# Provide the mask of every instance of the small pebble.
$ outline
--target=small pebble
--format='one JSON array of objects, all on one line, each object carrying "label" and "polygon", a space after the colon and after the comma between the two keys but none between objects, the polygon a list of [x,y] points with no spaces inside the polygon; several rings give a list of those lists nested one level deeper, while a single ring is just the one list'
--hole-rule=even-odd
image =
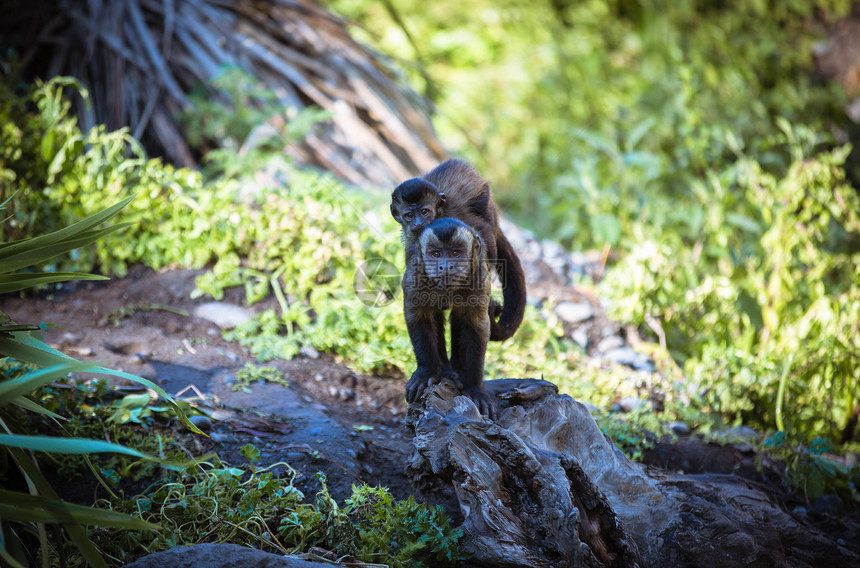
[{"label": "small pebble", "polygon": [[679,436],[688,435],[690,432],[690,428],[687,424],[683,422],[676,421],[674,422],[670,422],[668,425],[672,432]]},{"label": "small pebble", "polygon": [[624,344],[624,340],[619,336],[615,335],[611,335],[604,338],[597,344],[597,350],[602,353],[604,353],[613,349],[622,347]]},{"label": "small pebble", "polygon": [[586,349],[588,345],[588,339],[587,332],[585,328],[580,327],[576,329],[571,333],[571,337],[575,343],[581,347],[581,348]]},{"label": "small pebble", "polygon": [[620,408],[623,412],[631,412],[639,408],[643,405],[642,399],[633,396],[624,397],[619,400],[618,404]]},{"label": "small pebble", "polygon": [[212,427],[212,423],[211,419],[207,416],[203,415],[193,415],[189,417],[189,421],[198,428],[203,431],[209,431]]},{"label": "small pebble", "polygon": [[320,352],[312,346],[308,345],[303,345],[300,349],[301,355],[310,359],[318,359],[320,356]]},{"label": "small pebble", "polygon": [[594,314],[594,310],[589,302],[561,302],[555,307],[555,311],[559,318],[569,323],[578,323],[591,318]]}]

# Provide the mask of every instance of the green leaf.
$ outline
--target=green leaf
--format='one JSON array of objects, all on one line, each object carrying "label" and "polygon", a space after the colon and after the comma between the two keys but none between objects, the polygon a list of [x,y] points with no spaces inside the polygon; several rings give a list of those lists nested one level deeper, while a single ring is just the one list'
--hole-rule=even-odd
[{"label": "green leaf", "polygon": [[[29,372],[13,379],[0,383],[0,406],[4,405],[14,399],[33,392],[38,388],[55,380],[62,378],[73,372],[83,371],[94,368],[94,364],[73,361],[60,363]],[[2,343],[7,340],[0,338],[0,353],[2,353]]]},{"label": "green leaf", "polygon": [[[15,332],[12,339],[0,337],[0,354],[8,356],[18,360],[43,366],[48,366],[66,363],[78,363],[78,361],[23,332]],[[151,389],[171,404],[180,420],[190,431],[206,436],[203,432],[189,421],[185,413],[172,397],[165,392],[162,388],[151,381],[142,377],[121,371],[111,369],[101,366],[93,366],[85,371],[88,372],[106,374],[134,381]]]},{"label": "green leaf", "polygon": [[8,434],[0,434],[0,446],[13,447],[36,451],[63,454],[116,453],[150,459],[146,454],[124,446],[100,440],[81,438],[70,438]]},{"label": "green leaf", "polygon": [[119,528],[137,530],[162,530],[161,526],[119,512],[94,508],[65,502],[61,500],[0,489],[0,518],[14,519],[21,521],[55,524],[75,523],[79,524],[112,528]]},{"label": "green leaf", "polygon": [[[24,241],[24,245],[30,245],[12,254],[8,250],[0,249],[0,273],[9,273],[47,260],[64,253],[90,244],[109,234],[132,225],[132,223],[122,223],[105,228],[89,231],[63,239],[57,239],[47,243],[43,243],[37,246],[33,243],[42,237],[38,237]],[[46,236],[57,235],[52,233]]]},{"label": "green leaf", "polygon": [[172,470],[182,470],[209,458],[212,454],[184,462],[177,462],[152,456],[124,446],[100,440],[81,438],[67,438],[43,436],[34,436],[10,434],[0,434],[0,446],[52,453],[63,454],[78,454],[109,453],[127,455],[154,462]]},{"label": "green leaf", "polygon": [[58,421],[63,421],[68,419],[45,408],[25,397],[21,396],[9,400],[9,404],[14,405],[34,413],[46,416]]},{"label": "green leaf", "polygon": [[76,280],[109,280],[109,278],[104,276],[84,273],[30,273],[28,274],[17,273],[13,274],[0,274],[0,293],[6,293],[30,288],[39,285],[57,282]]}]

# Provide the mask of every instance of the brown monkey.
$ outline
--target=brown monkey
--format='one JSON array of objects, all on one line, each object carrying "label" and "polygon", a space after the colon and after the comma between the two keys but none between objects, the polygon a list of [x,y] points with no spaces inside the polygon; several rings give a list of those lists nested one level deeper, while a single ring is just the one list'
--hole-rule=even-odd
[{"label": "brown monkey", "polygon": [[[443,378],[451,378],[474,401],[481,413],[494,419],[496,415],[492,401],[482,384],[486,349],[490,333],[490,320],[488,309],[490,298],[490,277],[485,245],[477,232],[459,220],[448,218],[439,218],[430,223],[417,238],[413,239],[406,253],[407,264],[402,283],[404,294],[404,315],[416,359],[417,368],[406,385],[406,400],[411,403],[416,400],[428,385]],[[449,360],[445,343],[444,313],[450,309],[451,355]]]},{"label": "brown monkey", "polygon": [[491,331],[490,340],[501,341],[512,336],[522,322],[526,303],[526,289],[524,273],[519,258],[498,226],[498,210],[492,198],[489,183],[468,163],[450,158],[423,176],[404,181],[392,192],[391,214],[402,226],[404,239],[407,249],[426,226],[439,217],[449,217],[457,219],[476,230],[486,244],[487,258],[501,280],[503,291],[503,306],[492,300],[489,307]]}]

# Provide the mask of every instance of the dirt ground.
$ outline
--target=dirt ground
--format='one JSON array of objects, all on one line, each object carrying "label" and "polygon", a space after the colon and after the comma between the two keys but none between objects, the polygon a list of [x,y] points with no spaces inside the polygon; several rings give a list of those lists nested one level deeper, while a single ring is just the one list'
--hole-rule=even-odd
[{"label": "dirt ground", "polygon": [[[321,487],[314,475],[318,470],[326,474],[330,492],[340,502],[351,494],[351,485],[362,481],[387,486],[398,499],[414,493],[402,473],[410,441],[401,423],[406,411],[402,379],[358,375],[326,354],[264,363],[281,371],[290,386],[267,382],[252,383],[249,393],[231,388],[236,374],[247,362],[258,363],[244,349],[223,339],[218,325],[190,314],[196,305],[208,302],[212,298],[189,299],[198,271],[177,270],[158,273],[142,268],[132,270],[126,278],[103,282],[73,283],[62,290],[32,298],[0,297],[0,309],[18,323],[51,323],[44,334],[45,342],[82,361],[99,361],[106,366],[148,378],[172,394],[193,403],[213,418],[209,438],[188,434],[191,452],[215,451],[226,463],[246,464],[238,449],[250,442],[262,451],[262,467],[284,460],[303,474],[298,487],[310,497]],[[119,310],[152,305],[171,309],[141,309],[125,315]],[[223,299],[241,306],[241,297]],[[262,303],[251,310],[255,311],[269,307]]]},{"label": "dirt ground", "polygon": [[[196,307],[212,298],[190,299],[199,270],[175,270],[159,272],[137,267],[125,278],[102,282],[72,283],[59,291],[25,298],[0,296],[0,309],[18,323],[51,323],[43,336],[48,343],[81,360],[96,361],[152,380],[168,392],[196,405],[212,418],[207,437],[192,434],[177,426],[174,430],[189,450],[197,455],[213,450],[227,463],[240,466],[246,463],[238,448],[250,442],[262,451],[262,467],[284,460],[302,474],[297,485],[309,499],[320,489],[315,473],[326,473],[330,494],[341,503],[351,494],[351,484],[362,482],[388,487],[396,498],[415,497],[444,505],[456,522],[460,514],[452,495],[419,496],[404,476],[410,440],[402,421],[406,412],[403,377],[376,377],[356,374],[327,354],[310,353],[288,361],[277,360],[264,363],[281,371],[290,385],[257,382],[251,386],[250,393],[232,389],[236,374],[247,362],[258,362],[239,346],[223,340],[219,326],[191,314]],[[743,476],[767,487],[785,499],[786,511],[806,505],[784,491],[779,463],[756,469],[753,451],[742,446],[713,446],[689,437],[671,445],[663,443],[645,455],[648,465],[689,473],[722,473]],[[807,515],[804,508],[803,521],[840,538],[860,538],[860,515],[833,510]],[[223,301],[241,306],[242,292],[237,290]],[[95,484],[85,489],[88,498],[99,491]],[[257,311],[270,307],[264,302],[249,309]]]}]

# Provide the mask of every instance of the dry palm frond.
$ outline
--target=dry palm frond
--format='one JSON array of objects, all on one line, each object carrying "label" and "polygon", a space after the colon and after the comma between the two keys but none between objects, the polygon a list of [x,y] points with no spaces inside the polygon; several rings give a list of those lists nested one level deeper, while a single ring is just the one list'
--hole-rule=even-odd
[{"label": "dry palm frond", "polygon": [[[282,106],[300,109],[313,105],[329,111],[331,117],[321,129],[290,149],[301,161],[327,169],[351,183],[389,187],[406,178],[433,167],[445,155],[417,96],[402,86],[376,56],[350,38],[343,22],[310,0],[14,0],[7,3],[0,21],[0,45],[15,47],[21,55],[24,73],[45,78],[60,74],[76,76],[90,91],[93,106],[77,105],[83,128],[104,122],[110,129],[128,125],[149,151],[180,165],[195,166],[194,152],[189,147],[176,116],[189,105],[188,93],[207,84],[226,67],[240,67],[279,95]],[[219,95],[210,87],[210,97]]]}]

